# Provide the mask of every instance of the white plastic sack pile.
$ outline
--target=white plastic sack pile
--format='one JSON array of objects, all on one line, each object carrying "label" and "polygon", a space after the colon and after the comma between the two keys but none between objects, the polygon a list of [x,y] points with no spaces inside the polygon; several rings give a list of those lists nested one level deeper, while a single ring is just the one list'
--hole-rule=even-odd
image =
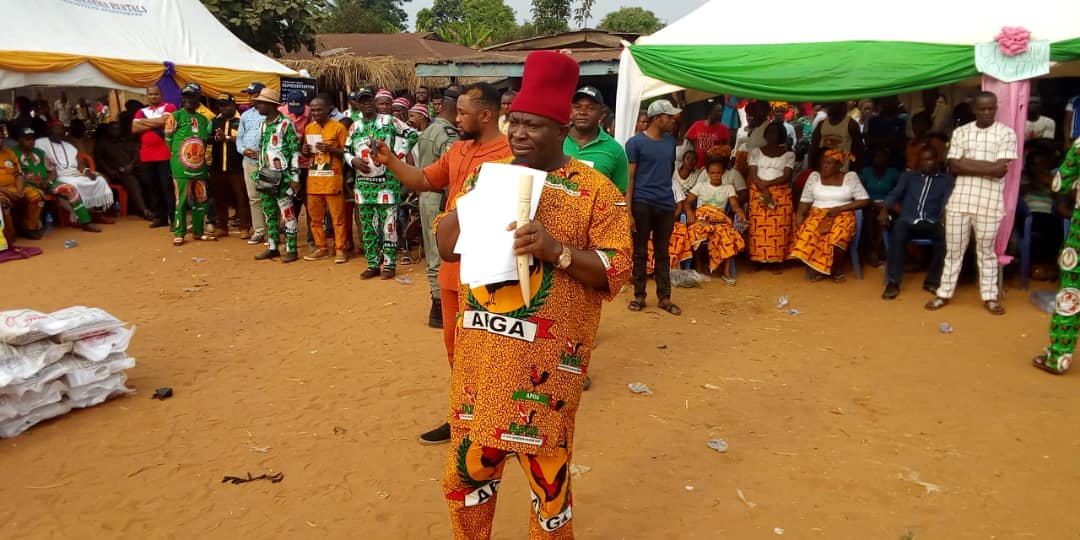
[{"label": "white plastic sack pile", "polygon": [[65,414],[73,408],[82,408],[97,405],[112,397],[134,393],[125,384],[127,380],[126,370],[134,367],[135,361],[126,352],[136,328],[123,328],[123,322],[101,309],[75,306],[49,314],[28,310],[0,311],[0,438],[14,437],[39,422]]}]

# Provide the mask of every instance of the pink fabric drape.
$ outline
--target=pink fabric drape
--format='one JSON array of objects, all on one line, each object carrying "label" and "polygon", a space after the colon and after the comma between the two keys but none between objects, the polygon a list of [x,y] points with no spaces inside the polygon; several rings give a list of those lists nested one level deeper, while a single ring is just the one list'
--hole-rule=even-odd
[{"label": "pink fabric drape", "polygon": [[1007,245],[1013,230],[1022,172],[1028,104],[1030,95],[1030,80],[1025,80],[1009,83],[1001,81],[987,75],[982,75],[982,89],[997,94],[998,101],[997,121],[1012,128],[1016,134],[1018,146],[1017,151],[1018,159],[1012,162],[1004,179],[1003,194],[1005,209],[1005,214],[999,228],[995,242],[995,249],[1000,265],[1005,265],[1011,262],[1013,258],[1005,253]]}]

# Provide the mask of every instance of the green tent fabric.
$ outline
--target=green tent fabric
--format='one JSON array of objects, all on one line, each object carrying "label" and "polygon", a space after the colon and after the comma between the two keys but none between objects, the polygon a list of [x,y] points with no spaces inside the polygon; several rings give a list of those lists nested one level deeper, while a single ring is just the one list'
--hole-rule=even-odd
[{"label": "green tent fabric", "polygon": [[[776,100],[805,101],[836,101],[859,97],[874,97],[898,94],[951,84],[976,76],[974,45],[929,44],[925,43],[858,41],[848,42],[747,45],[632,45],[629,50],[643,74],[678,86],[716,93]],[[1051,59],[1058,62],[1080,60],[1080,38],[1051,44]]]}]

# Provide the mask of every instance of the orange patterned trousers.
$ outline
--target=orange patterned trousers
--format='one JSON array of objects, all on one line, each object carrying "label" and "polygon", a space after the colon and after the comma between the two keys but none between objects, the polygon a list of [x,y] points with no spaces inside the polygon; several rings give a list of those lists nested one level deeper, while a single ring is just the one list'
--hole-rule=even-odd
[{"label": "orange patterned trousers", "polygon": [[[506,461],[512,454],[500,449],[485,447],[470,441],[467,429],[452,427],[449,456],[444,481],[444,489],[448,504],[455,540],[481,540],[490,538],[498,491]],[[515,455],[529,483],[532,506],[529,534],[529,540],[551,540],[572,539],[572,502],[569,470],[571,454],[569,449],[561,448],[554,456]]]},{"label": "orange patterned trousers", "polygon": [[796,233],[794,245],[791,254],[791,258],[799,259],[816,271],[825,274],[831,273],[834,260],[834,247],[846,250],[855,233],[855,217],[853,212],[843,212],[833,218],[832,226],[827,233],[823,235],[817,232],[822,221],[827,215],[827,209],[813,208]]}]

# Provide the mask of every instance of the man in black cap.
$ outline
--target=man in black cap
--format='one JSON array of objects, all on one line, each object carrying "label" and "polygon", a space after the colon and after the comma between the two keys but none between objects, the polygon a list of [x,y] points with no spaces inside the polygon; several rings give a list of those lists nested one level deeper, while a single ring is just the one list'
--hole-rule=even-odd
[{"label": "man in black cap", "polygon": [[[285,102],[279,108],[279,112],[293,123],[298,135],[302,136],[311,120],[311,111],[307,103],[308,99],[304,91],[298,89],[294,89],[284,93]],[[303,206],[306,202],[306,185],[310,164],[308,156],[301,154],[299,158],[300,167],[298,176],[300,187],[299,192],[293,195],[293,214],[299,218]],[[310,247],[314,248],[314,240],[310,230],[310,222],[307,241]]]},{"label": "man in black cap", "polygon": [[349,94],[348,99],[348,109],[345,114],[355,123],[361,120],[365,115],[364,111],[365,107],[361,105],[365,100],[374,98],[374,93],[370,88],[364,87]]},{"label": "man in black cap", "polygon": [[[241,114],[235,143],[237,151],[243,155],[243,161],[242,166],[252,231],[244,231],[241,238],[248,239],[248,245],[258,245],[265,241],[266,219],[262,207],[260,196],[255,187],[255,176],[258,170],[258,158],[261,147],[262,124],[265,118],[256,107],[252,106]],[[249,102],[253,98],[258,96],[265,86],[259,82],[253,82],[241,92],[247,95]]]},{"label": "man in black cap", "polygon": [[250,207],[243,177],[243,157],[235,147],[240,123],[240,118],[233,95],[225,93],[218,98],[219,112],[212,124],[212,145],[211,188],[215,209],[215,228],[214,235],[218,237],[228,237],[229,206],[235,207],[240,230],[246,233],[251,225]]},{"label": "man in black cap", "polygon": [[576,90],[573,100],[570,131],[564,142],[563,150],[566,155],[576,158],[588,164],[611,180],[622,193],[626,192],[628,180],[628,161],[624,148],[599,126],[607,110],[601,93],[594,87],[586,86]]},{"label": "man in black cap", "polygon": [[178,246],[182,244],[187,233],[187,205],[191,202],[192,233],[197,240],[216,240],[213,236],[203,234],[208,201],[207,182],[209,174],[206,157],[206,144],[210,135],[210,121],[198,111],[201,97],[201,86],[195,82],[186,84],[182,91],[181,98],[182,108],[165,119],[165,139],[171,150],[171,167],[177,200],[173,221],[173,245]]}]

